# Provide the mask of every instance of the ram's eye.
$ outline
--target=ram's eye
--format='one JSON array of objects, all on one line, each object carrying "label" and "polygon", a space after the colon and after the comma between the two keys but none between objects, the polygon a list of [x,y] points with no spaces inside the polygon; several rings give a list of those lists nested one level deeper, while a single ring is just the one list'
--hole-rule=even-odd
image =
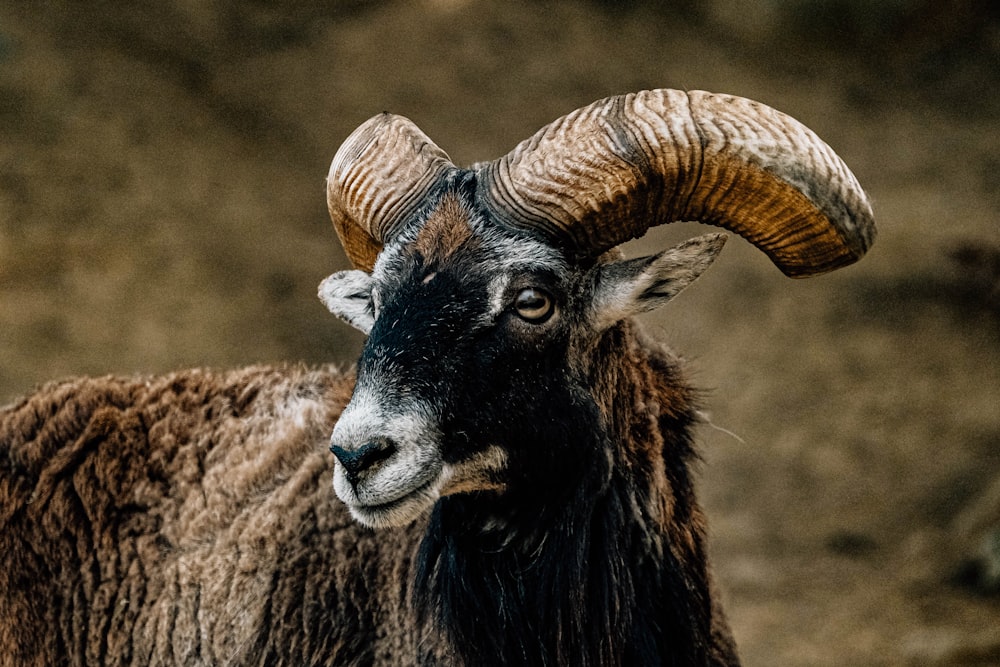
[{"label": "ram's eye", "polygon": [[552,298],[545,292],[535,288],[525,288],[518,293],[513,304],[518,316],[529,323],[538,324],[545,322],[552,314],[554,310],[554,303]]}]

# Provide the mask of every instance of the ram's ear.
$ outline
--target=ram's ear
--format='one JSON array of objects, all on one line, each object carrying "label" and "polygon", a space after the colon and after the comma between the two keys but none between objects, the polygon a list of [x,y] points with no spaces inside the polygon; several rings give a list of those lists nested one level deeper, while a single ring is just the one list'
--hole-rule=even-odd
[{"label": "ram's ear", "polygon": [[371,295],[372,278],[369,274],[359,270],[348,270],[333,274],[322,281],[319,286],[318,295],[320,299],[332,313],[367,335],[374,324],[374,312]]},{"label": "ram's ear", "polygon": [[625,318],[654,309],[668,302],[703,273],[717,257],[727,238],[725,234],[707,234],[687,241],[657,255],[599,265],[596,269],[592,315],[596,326],[600,329],[606,328]]}]

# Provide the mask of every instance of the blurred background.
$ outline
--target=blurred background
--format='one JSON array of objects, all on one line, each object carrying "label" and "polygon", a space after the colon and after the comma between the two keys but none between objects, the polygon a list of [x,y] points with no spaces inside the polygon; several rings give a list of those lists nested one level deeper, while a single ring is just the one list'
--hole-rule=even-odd
[{"label": "blurred background", "polygon": [[[74,374],[139,373],[281,361],[353,363],[362,338],[329,316],[314,295],[322,277],[347,266],[325,212],[324,179],[334,151],[355,126],[384,109],[409,116],[460,164],[498,157],[548,121],[603,96],[647,88],[703,89],[754,98],[803,120],[843,156],[873,198],[881,236],[863,262],[835,274],[802,281],[787,280],[747,243],[731,242],[714,268],[676,302],[647,318],[647,328],[687,358],[708,414],[699,484],[708,513],[715,570],[747,665],[1000,665],[1000,100],[1000,7],[990,0],[684,0],[671,3],[465,0],[285,2],[226,0],[8,0],[0,6],[0,406],[46,380]],[[649,252],[699,231],[694,224],[658,229],[627,249],[630,254]]]}]

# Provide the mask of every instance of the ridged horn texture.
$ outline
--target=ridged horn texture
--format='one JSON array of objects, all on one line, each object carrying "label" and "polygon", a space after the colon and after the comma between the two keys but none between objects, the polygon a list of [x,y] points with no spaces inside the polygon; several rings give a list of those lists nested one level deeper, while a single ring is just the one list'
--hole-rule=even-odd
[{"label": "ridged horn texture", "polygon": [[367,120],[345,140],[333,159],[327,179],[327,201],[331,219],[348,257],[355,267],[368,271],[372,269],[383,244],[408,217],[421,206],[429,189],[448,171],[456,168],[448,156],[407,118],[384,113]]},{"label": "ridged horn texture", "polygon": [[826,272],[856,261],[867,251],[876,236],[871,205],[853,174],[829,146],[798,121],[765,105],[742,98],[699,91],[654,90],[608,98],[589,105],[547,125],[502,158],[479,167],[478,192],[492,213],[509,226],[545,235],[580,256],[593,257],[621,243],[643,235],[652,226],[677,221],[698,221],[727,228],[759,247],[788,276],[804,276]]}]

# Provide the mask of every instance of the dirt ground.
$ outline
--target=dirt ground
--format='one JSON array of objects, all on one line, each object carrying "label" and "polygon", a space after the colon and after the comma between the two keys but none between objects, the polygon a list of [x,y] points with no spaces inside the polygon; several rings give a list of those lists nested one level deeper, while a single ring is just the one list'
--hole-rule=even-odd
[{"label": "dirt ground", "polygon": [[[324,210],[323,179],[337,145],[363,120],[384,109],[410,116],[460,164],[499,156],[543,124],[601,96],[652,87],[698,88],[755,98],[801,119],[843,155],[873,198],[881,235],[869,256],[849,270],[804,281],[789,281],[746,243],[730,243],[717,265],[681,298],[647,321],[650,329],[689,358],[713,425],[704,427],[701,493],[709,514],[714,564],[747,665],[1000,665],[1000,596],[984,585],[974,560],[991,526],[1000,526],[1000,259],[990,255],[1000,244],[1000,18],[990,2],[818,0],[680,2],[668,11],[648,3],[440,0],[417,2],[91,2],[11,0],[0,5],[0,405],[47,379],[73,374],[156,372],[191,365],[221,367],[276,360],[352,362],[361,338],[329,317],[314,295],[319,280],[346,265]],[[657,230],[628,249],[632,254],[659,247],[697,231],[688,224]]]}]

